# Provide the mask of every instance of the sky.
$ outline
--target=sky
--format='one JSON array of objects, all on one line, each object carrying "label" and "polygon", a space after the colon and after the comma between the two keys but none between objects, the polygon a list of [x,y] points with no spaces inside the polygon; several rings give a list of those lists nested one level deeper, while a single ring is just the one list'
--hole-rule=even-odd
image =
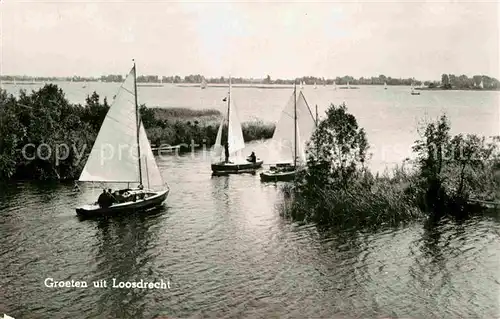
[{"label": "sky", "polygon": [[307,75],[329,78],[346,75],[370,77],[381,75],[428,80],[439,80],[442,73],[471,75],[482,74],[500,78],[499,53],[500,49],[499,30],[500,12],[498,2],[431,1],[405,2],[394,1],[332,2],[264,2],[220,1],[216,2],[130,1],[28,1],[0,0],[1,40],[1,75],[63,76],[99,76],[105,74],[127,74],[132,65],[132,58],[136,60],[138,74],[171,75],[201,74],[207,77],[231,76],[262,78],[269,74],[273,78],[292,78]]}]

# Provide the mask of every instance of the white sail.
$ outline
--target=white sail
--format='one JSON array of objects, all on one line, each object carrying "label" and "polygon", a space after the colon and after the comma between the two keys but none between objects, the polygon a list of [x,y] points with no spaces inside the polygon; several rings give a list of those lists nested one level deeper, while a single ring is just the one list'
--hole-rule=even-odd
[{"label": "white sail", "polygon": [[157,164],[150,145],[143,123],[141,122],[139,134],[139,140],[141,156],[142,185],[149,189],[153,189],[165,186],[164,185],[164,182],[160,171]]},{"label": "white sail", "polygon": [[348,80],[347,83],[347,88],[350,88],[350,84]]},{"label": "white sail", "polygon": [[217,134],[215,143],[212,149],[212,158],[218,160],[220,160],[222,156],[222,154],[223,146],[221,145],[222,141],[222,136],[223,126],[225,122],[225,118],[222,118]]},{"label": "white sail", "polygon": [[294,133],[294,95],[292,94],[288,102],[283,110],[275,128],[270,147],[271,158],[271,162],[286,162],[293,158],[294,150],[293,151],[294,143],[293,139]]},{"label": "white sail", "polygon": [[207,87],[207,83],[205,79],[203,79],[200,85],[201,88],[204,89]]},{"label": "white sail", "polygon": [[243,135],[242,128],[234,101],[231,98],[230,102],[229,121],[228,133],[229,155],[233,155],[238,152],[245,148],[245,145]]},{"label": "white sail", "polygon": [[301,145],[306,143],[310,138],[316,126],[316,122],[309,106],[308,105],[304,95],[302,92],[300,92],[297,99],[297,122],[300,129],[300,136],[302,143]]},{"label": "white sail", "polygon": [[[277,124],[272,140],[272,150],[276,150],[278,154],[274,154],[273,159],[278,162],[292,161],[295,153],[295,144],[297,147],[297,157],[305,161],[305,150],[306,142],[310,139],[315,127],[315,122],[313,116],[302,92],[297,94],[296,109],[296,116],[297,120],[295,123],[295,106],[293,96],[293,94],[286,105]],[[296,131],[295,142],[294,137]]]},{"label": "white sail", "polygon": [[134,85],[135,69],[133,68],[120,88],[103,122],[85,166],[78,181],[111,182],[139,182],[138,156],[137,147],[137,124]]}]

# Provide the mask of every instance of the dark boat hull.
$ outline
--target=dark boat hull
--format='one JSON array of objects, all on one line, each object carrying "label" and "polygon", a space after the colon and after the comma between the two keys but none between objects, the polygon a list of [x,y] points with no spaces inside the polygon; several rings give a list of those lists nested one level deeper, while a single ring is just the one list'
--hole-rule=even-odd
[{"label": "dark boat hull", "polygon": [[260,160],[254,163],[250,162],[244,163],[224,163],[224,162],[211,165],[212,173],[215,175],[237,174],[244,173],[254,173],[258,169],[262,167],[263,162],[264,161]]},{"label": "dark boat hull", "polygon": [[288,181],[292,181],[294,180],[296,175],[296,171],[294,170],[292,171],[278,172],[268,171],[262,172],[260,175],[261,181],[266,182]]},{"label": "dark boat hull", "polygon": [[169,194],[169,190],[162,190],[164,191],[157,192],[153,195],[144,199],[137,200],[134,202],[127,202],[113,205],[109,207],[105,208],[100,207],[96,204],[92,205],[88,205],[76,208],[76,212],[78,216],[87,218],[94,217],[112,216],[126,213],[137,212],[142,212],[159,207],[163,204]]}]

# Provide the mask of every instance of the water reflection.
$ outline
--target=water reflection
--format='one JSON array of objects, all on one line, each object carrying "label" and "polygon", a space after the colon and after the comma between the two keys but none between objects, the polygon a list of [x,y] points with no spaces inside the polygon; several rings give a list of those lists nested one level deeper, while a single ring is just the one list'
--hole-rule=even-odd
[{"label": "water reflection", "polygon": [[153,266],[156,260],[156,254],[152,250],[158,240],[157,228],[154,227],[162,210],[157,210],[146,215],[140,214],[119,217],[112,219],[102,219],[97,222],[96,242],[99,248],[95,257],[97,273],[93,280],[106,279],[108,288],[103,288],[98,302],[97,313],[104,314],[116,318],[142,318],[145,310],[145,299],[151,291],[150,289],[112,289],[112,279],[116,278],[117,282],[121,281],[160,280],[154,277]]}]

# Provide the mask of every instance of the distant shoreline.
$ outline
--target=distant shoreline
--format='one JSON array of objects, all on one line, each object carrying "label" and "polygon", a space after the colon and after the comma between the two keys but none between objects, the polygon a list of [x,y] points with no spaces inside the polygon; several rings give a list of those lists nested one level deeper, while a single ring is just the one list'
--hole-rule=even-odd
[{"label": "distant shoreline", "polygon": [[414,89],[416,90],[429,91],[500,91],[500,88],[456,88],[446,89],[438,87],[436,88],[422,88],[418,87]]},{"label": "distant shoreline", "polygon": [[[284,84],[258,84],[254,85],[250,84],[232,84],[232,88],[236,89],[241,88],[268,89],[293,89],[294,85]],[[37,82],[27,82],[19,81],[15,83],[12,81],[1,81],[0,84],[17,85],[29,86],[34,85],[39,85],[49,83],[79,83],[83,84],[104,83],[122,83],[120,82],[99,82],[95,81],[89,82],[75,82],[56,80],[57,81]],[[414,90],[425,91],[500,91],[500,88],[457,88],[445,89],[441,87],[436,87],[432,88],[426,87],[415,87]],[[195,83],[191,84],[179,83],[150,83],[144,82],[137,85],[140,87],[152,87],[159,88],[167,86],[171,86],[191,88],[200,88],[200,84]],[[358,89],[361,87],[384,86],[379,84],[358,84],[349,88],[344,84],[337,84],[336,89]],[[205,89],[214,88],[224,88],[229,85],[222,83],[218,84],[214,83],[212,84],[208,84]],[[401,85],[387,85],[387,89],[394,87],[411,87],[407,85],[399,84]],[[330,84],[328,85],[317,85],[317,88],[326,87],[334,88],[336,87]],[[302,87],[314,87],[314,85],[305,85]],[[300,85],[296,86],[300,88]]]}]

